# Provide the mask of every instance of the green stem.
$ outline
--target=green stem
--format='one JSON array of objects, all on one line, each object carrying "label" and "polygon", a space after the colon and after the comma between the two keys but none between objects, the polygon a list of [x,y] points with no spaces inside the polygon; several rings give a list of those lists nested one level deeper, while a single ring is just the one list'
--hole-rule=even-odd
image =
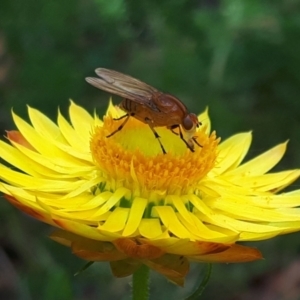
[{"label": "green stem", "polygon": [[212,269],[212,264],[208,263],[210,264],[207,264],[207,270],[205,275],[203,279],[200,283],[196,290],[187,298],[184,300],[194,300],[199,299],[199,298],[202,294],[207,285],[211,275]]},{"label": "green stem", "polygon": [[147,266],[143,265],[133,274],[132,283],[132,300],[148,300],[149,298],[149,269]]},{"label": "green stem", "polygon": [[94,261],[90,261],[88,262],[75,273],[74,276],[76,276],[83,272],[84,271],[88,268],[94,263],[95,263]]}]

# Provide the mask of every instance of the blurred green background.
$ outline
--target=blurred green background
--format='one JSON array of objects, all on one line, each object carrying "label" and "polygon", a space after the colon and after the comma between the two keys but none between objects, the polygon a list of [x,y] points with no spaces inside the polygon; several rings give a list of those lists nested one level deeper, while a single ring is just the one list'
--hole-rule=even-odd
[{"label": "blurred green background", "polygon": [[[94,74],[94,68],[103,67],[117,70],[140,79],[155,87],[178,96],[193,112],[199,113],[208,105],[214,128],[223,139],[237,132],[253,130],[254,138],[249,157],[256,155],[279,143],[290,139],[287,155],[275,170],[300,167],[300,2],[296,0],[196,0],[169,0],[135,1],[109,0],[65,1],[1,0],[0,9],[0,123],[1,135],[5,135],[5,130],[13,128],[10,112],[11,108],[26,119],[26,105],[34,106],[55,120],[58,106],[66,114],[70,98],[93,113],[95,108],[100,115],[105,111],[109,95],[88,85],[83,78]],[[0,299],[89,299],[129,299],[130,278],[114,279],[106,263],[96,264],[76,277],[72,275],[86,263],[71,255],[70,250],[53,242],[46,237],[52,229],[24,215],[9,205],[3,199],[0,203]],[[290,235],[252,244],[263,252],[265,260],[253,263],[234,265],[215,265],[210,283],[201,299],[300,299],[299,287],[292,285],[296,277],[299,283],[300,235],[296,233]],[[204,269],[205,265],[193,265],[184,289],[176,287],[159,275],[152,274],[152,299],[182,299],[190,293]],[[297,272],[289,273],[291,268],[296,268]],[[299,187],[299,180],[293,187]]]}]

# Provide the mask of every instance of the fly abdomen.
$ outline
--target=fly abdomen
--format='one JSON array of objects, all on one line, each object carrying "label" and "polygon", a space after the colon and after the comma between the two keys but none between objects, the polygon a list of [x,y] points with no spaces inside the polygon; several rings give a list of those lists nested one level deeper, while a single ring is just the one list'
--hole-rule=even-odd
[{"label": "fly abdomen", "polygon": [[124,99],[121,104],[121,105],[125,111],[133,113],[136,111],[137,103],[134,103],[136,102],[129,100],[131,99]]}]

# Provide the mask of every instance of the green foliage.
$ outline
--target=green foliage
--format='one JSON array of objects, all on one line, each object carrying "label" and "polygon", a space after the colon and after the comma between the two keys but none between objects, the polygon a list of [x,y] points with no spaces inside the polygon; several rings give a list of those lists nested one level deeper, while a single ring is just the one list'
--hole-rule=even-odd
[{"label": "green foliage", "polygon": [[[300,23],[299,19],[300,7],[299,1],[222,0],[216,1],[208,0],[148,1],[96,0],[92,1],[2,0],[0,12],[0,121],[1,130],[11,128],[9,113],[11,107],[24,118],[27,104],[40,109],[52,118],[56,116],[58,105],[65,113],[69,103],[69,98],[93,111],[95,107],[100,114],[104,111],[109,95],[93,88],[84,81],[85,77],[91,75],[96,67],[106,67],[130,74],[156,87],[177,95],[196,114],[209,105],[214,128],[223,139],[238,131],[254,130],[254,143],[250,156],[255,155],[280,142],[290,139],[289,150],[279,169],[300,167],[299,113],[300,109]],[[32,295],[25,299],[37,299],[35,291],[40,291],[39,299],[95,299],[97,294],[103,295],[102,299],[108,299],[119,291],[118,297],[124,294],[128,281],[113,281],[106,266],[103,270],[100,264],[91,268],[96,273],[92,276],[84,273],[76,278],[76,288],[70,275],[77,271],[74,264],[80,268],[80,259],[59,260],[60,254],[63,250],[66,257],[70,253],[61,246],[45,247],[40,245],[40,241],[46,241],[45,232],[39,231],[39,223],[27,225],[27,219],[14,217],[15,212],[1,201],[0,219],[4,222],[3,228],[10,228],[9,234],[1,230],[1,236],[6,237],[20,255],[21,265],[28,269],[21,284],[24,295]],[[216,298],[216,290],[226,298],[232,297],[230,290],[238,293],[253,274],[263,272],[262,265],[267,269],[289,260],[283,255],[288,252],[283,243],[276,244],[278,251],[273,251],[272,241],[255,245],[268,250],[264,253],[268,262],[254,264],[251,268],[244,266],[218,266],[221,275],[214,271],[207,293],[214,296],[206,299]],[[51,259],[46,261],[37,256],[36,262],[41,268],[37,269],[31,256],[23,253],[18,242],[20,235],[15,232],[16,225],[35,234],[31,245],[37,252],[40,246]],[[164,299],[171,299],[180,290],[168,284],[159,276],[153,282],[154,295],[165,295]],[[299,241],[291,238],[290,248],[299,249]],[[35,273],[47,275],[45,280],[36,280]],[[188,294],[192,286],[188,284],[187,288],[179,295]],[[14,229],[8,225],[12,216],[14,220]],[[225,276],[229,267],[233,276]],[[83,293],[93,284],[91,293]],[[23,274],[22,268],[17,267],[19,274]],[[53,261],[61,267],[52,267]]]}]

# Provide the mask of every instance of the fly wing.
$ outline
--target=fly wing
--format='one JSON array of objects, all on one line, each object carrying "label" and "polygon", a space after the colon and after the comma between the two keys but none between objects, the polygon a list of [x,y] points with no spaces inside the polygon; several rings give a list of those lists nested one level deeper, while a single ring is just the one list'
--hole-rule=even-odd
[{"label": "fly wing", "polygon": [[153,106],[153,103],[149,104],[152,100],[153,94],[159,91],[149,85],[132,77],[113,70],[103,68],[99,68],[94,71],[101,78],[87,77],[86,81],[95,87],[105,91],[131,100],[137,102],[141,104]]}]

